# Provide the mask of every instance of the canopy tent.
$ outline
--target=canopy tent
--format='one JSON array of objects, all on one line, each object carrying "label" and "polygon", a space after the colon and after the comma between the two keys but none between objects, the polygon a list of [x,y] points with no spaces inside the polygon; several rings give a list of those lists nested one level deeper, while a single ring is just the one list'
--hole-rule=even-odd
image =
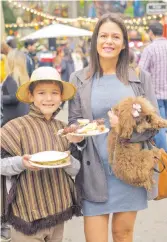
[{"label": "canopy tent", "polygon": [[26,36],[21,39],[23,41],[29,39],[35,39],[50,38],[67,37],[69,37],[92,36],[92,32],[84,29],[76,28],[71,26],[60,24],[54,24],[47,26]]}]

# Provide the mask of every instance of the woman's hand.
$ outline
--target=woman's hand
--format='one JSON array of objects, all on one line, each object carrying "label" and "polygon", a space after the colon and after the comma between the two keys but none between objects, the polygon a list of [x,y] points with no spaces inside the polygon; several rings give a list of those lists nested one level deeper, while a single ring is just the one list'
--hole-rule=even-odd
[{"label": "woman's hand", "polygon": [[66,137],[70,143],[79,143],[84,140],[84,137],[82,136],[77,136],[69,134],[67,134]]},{"label": "woman's hand", "polygon": [[39,168],[34,166],[29,162],[31,157],[30,155],[25,154],[22,158],[22,162],[24,167],[29,170],[33,171],[37,171],[41,169]]},{"label": "woman's hand", "polygon": [[119,121],[118,116],[115,115],[112,110],[108,112],[108,113],[110,124],[111,127],[115,127],[118,123]]}]

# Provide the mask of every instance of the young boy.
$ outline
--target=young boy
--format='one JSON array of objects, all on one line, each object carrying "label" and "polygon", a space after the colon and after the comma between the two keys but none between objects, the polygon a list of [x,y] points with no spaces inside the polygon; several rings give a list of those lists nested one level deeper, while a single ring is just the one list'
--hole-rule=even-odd
[{"label": "young boy", "polygon": [[[71,171],[72,167],[54,169],[56,168],[40,170],[29,163],[29,158],[26,154],[31,155],[38,152],[55,150],[63,152],[68,150],[69,146],[69,142],[65,137],[57,136],[57,131],[65,127],[64,123],[54,118],[60,109],[61,102],[71,99],[75,94],[75,87],[69,83],[61,81],[59,74],[53,67],[40,67],[34,71],[29,82],[25,83],[18,89],[17,98],[24,103],[30,103],[30,110],[29,114],[10,121],[1,129],[2,136],[1,140],[2,152],[2,158],[11,157],[16,157],[12,159],[18,159],[23,155],[23,159],[18,160],[15,164],[19,165],[19,170],[15,173],[12,171],[5,173],[9,175],[21,173],[13,178],[13,184],[9,192],[8,201],[8,207],[6,215],[6,219],[12,226],[12,233],[11,231],[12,242],[25,241],[23,242],[48,241],[52,241],[61,242],[63,237],[64,221],[71,219],[73,215],[81,216],[80,208],[74,183],[69,174]],[[78,163],[71,155],[71,163]]]}]

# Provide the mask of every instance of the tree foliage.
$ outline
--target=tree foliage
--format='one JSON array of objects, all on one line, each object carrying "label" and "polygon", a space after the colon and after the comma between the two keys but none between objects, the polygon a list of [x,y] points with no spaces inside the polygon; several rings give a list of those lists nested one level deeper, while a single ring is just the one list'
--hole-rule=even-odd
[{"label": "tree foliage", "polygon": [[9,6],[7,2],[3,1],[2,2],[2,7],[4,15],[4,20],[5,24],[16,23],[16,17],[15,17],[13,12],[11,8]]}]

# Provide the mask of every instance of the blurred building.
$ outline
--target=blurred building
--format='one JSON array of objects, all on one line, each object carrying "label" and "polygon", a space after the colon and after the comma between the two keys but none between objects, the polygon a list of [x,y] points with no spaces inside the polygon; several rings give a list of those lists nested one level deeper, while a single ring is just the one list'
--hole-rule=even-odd
[{"label": "blurred building", "polygon": [[[67,14],[69,18],[75,18],[80,16],[93,17],[91,18],[96,17],[96,14],[94,2],[93,0],[86,1],[82,0],[76,1],[75,0],[71,1],[67,1],[59,0],[60,1],[56,1],[56,5],[57,11],[56,15],[59,15],[60,17],[60,13],[62,6],[66,6],[66,14]],[[62,16],[62,14],[61,13],[61,17],[64,17],[66,16]]]}]

